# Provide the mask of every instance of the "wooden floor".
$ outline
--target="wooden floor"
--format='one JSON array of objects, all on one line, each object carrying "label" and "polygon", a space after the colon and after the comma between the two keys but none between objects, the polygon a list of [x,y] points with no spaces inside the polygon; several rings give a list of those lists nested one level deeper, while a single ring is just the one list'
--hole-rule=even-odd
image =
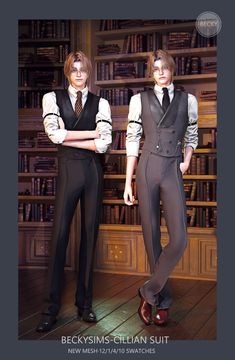
[{"label": "wooden floor", "polygon": [[139,300],[137,290],[147,278],[140,276],[119,275],[100,273],[95,273],[94,282],[94,300],[93,307],[97,316],[98,321],[95,325],[76,320],[76,308],[74,304],[75,283],[76,273],[68,271],[65,276],[66,281],[62,300],[63,304],[55,327],[48,333],[39,334],[34,330],[39,321],[43,303],[44,287],[46,275],[45,270],[19,270],[19,339],[27,339],[60,340],[62,336],[81,335],[108,336],[169,336],[170,340],[202,339],[207,340],[216,339],[216,282],[210,281],[185,280],[179,279],[170,279],[173,293],[173,304],[170,311],[170,320],[167,327],[161,328],[154,325],[146,326],[140,321],[137,311]]}]

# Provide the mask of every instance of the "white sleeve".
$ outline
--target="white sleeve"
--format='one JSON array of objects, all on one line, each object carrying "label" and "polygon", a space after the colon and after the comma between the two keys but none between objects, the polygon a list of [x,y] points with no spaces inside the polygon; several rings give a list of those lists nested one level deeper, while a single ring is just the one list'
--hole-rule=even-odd
[{"label": "white sleeve", "polygon": [[98,112],[96,116],[96,128],[100,136],[100,138],[98,139],[94,139],[94,140],[97,150],[98,153],[105,153],[111,144],[112,142],[112,123],[110,106],[107,100],[103,98],[100,98]]},{"label": "white sleeve", "polygon": [[140,140],[143,132],[142,126],[141,113],[141,101],[140,94],[135,94],[137,95],[132,96],[130,102],[129,107],[128,122],[126,138],[126,148],[127,156],[134,156],[138,157]]},{"label": "white sleeve", "polygon": [[197,100],[195,96],[191,94],[188,94],[188,114],[189,122],[184,138],[184,146],[190,146],[195,150],[198,144],[198,104]]},{"label": "white sleeve", "polygon": [[56,97],[55,92],[51,92],[44,95],[42,100],[43,116],[43,122],[45,131],[51,141],[56,144],[60,144],[64,141],[67,131],[64,127],[64,123],[60,115],[59,109],[57,104],[56,103]]}]

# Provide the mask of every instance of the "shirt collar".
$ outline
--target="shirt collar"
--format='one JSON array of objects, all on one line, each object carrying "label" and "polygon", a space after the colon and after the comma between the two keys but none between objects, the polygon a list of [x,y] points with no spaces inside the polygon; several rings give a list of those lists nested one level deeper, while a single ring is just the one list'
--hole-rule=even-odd
[{"label": "shirt collar", "polygon": [[[154,90],[156,93],[160,93],[163,94],[163,92],[162,87],[156,84],[154,86]],[[172,82],[171,84],[167,86],[167,87],[169,94],[173,93],[174,91],[174,85]]]},{"label": "shirt collar", "polygon": [[[77,98],[77,94],[78,90],[76,89],[71,85],[69,85],[68,90],[69,94],[70,94],[75,97]],[[88,92],[88,87],[86,86],[85,88],[81,90],[82,94],[82,98],[83,97],[87,96]]]}]

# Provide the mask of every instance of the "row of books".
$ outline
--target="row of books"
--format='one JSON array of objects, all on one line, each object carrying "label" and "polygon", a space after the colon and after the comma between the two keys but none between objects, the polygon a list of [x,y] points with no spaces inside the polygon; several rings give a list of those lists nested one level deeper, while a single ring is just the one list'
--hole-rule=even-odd
[{"label": "row of books", "polygon": [[182,75],[199,74],[203,72],[203,65],[200,57],[187,57],[181,56],[183,57],[174,57],[175,63],[175,76]]},{"label": "row of books", "polygon": [[102,209],[101,223],[110,224],[131,224],[136,225],[141,224],[140,216],[140,212],[138,206],[133,206],[131,207],[123,205],[104,205]]},{"label": "row of books", "polygon": [[45,70],[25,69],[19,68],[18,72],[18,76],[19,86],[22,87],[30,87],[47,88],[60,87],[64,87],[67,85],[67,81],[64,75],[60,69],[45,69]]},{"label": "row of books", "polygon": [[216,201],[216,193],[217,185],[215,181],[202,181],[198,180],[200,181],[184,181],[184,186],[185,196],[187,201]]},{"label": "row of books", "polygon": [[[199,138],[198,141],[198,148],[216,148],[217,136],[217,130],[215,129],[203,129],[199,128],[198,131]],[[113,150],[125,150],[126,148],[126,131],[124,130],[117,130],[113,132],[113,138],[111,146],[112,151]],[[141,139],[140,148],[141,149],[143,145],[145,139]]]},{"label": "row of books", "polygon": [[37,64],[35,65],[45,64],[49,66],[53,66],[56,63],[62,63],[66,60],[65,59],[69,52],[69,45],[67,44],[61,44],[57,46],[34,47],[21,47],[19,50],[18,61],[19,59],[19,64],[27,65],[30,64]]},{"label": "row of books", "polygon": [[[184,189],[186,201],[210,201],[216,202],[216,192],[217,186],[216,181],[209,181],[195,180],[191,181],[187,180],[184,180]],[[116,183],[113,187],[106,179],[105,183],[104,194],[103,192],[104,199],[115,200],[123,200],[124,186],[124,182],[121,182],[117,185]],[[132,188],[133,194],[136,200],[138,200],[138,194],[136,185],[136,181],[132,181]]]},{"label": "row of books", "polygon": [[113,150],[125,150],[126,148],[126,131],[124,130],[118,130],[113,133],[113,138],[111,146],[112,151]]},{"label": "row of books", "polygon": [[[149,85],[148,87],[136,88],[114,88],[100,89],[99,95],[105,98],[109,101],[110,105],[117,106],[124,105],[128,105],[130,100],[131,96],[139,92],[144,91],[150,88]],[[42,108],[42,98],[46,91],[53,90],[48,88],[45,92],[45,90],[32,91],[20,90],[19,93],[18,104],[19,108]],[[205,90],[200,92],[200,101],[211,101],[217,99],[217,92],[214,90]],[[203,114],[207,114],[216,113],[216,107],[214,106],[207,109],[207,112],[203,111]],[[65,83],[64,88],[68,87],[67,86],[67,82],[65,78]]]},{"label": "row of books", "polygon": [[204,62],[203,65],[201,73],[207,74],[208,73],[213,73],[217,71],[217,62],[215,61],[206,61],[208,62]]},{"label": "row of books", "polygon": [[42,196],[55,196],[56,192],[56,177],[50,177],[46,178],[38,177],[32,177],[31,180],[31,188],[26,190],[23,194],[21,193],[18,195],[23,195]]},{"label": "row of books", "polygon": [[45,90],[41,91],[27,91],[21,90],[23,91],[19,91],[18,100],[18,107],[21,108],[42,108],[42,100],[44,93],[45,95]]},{"label": "row of books", "polygon": [[[42,90],[34,90],[30,91],[26,90],[21,90],[19,91],[18,100],[18,107],[21,108],[42,108],[42,99],[46,92],[53,91],[54,86],[47,86]],[[58,88],[65,88],[67,87],[67,83],[65,79],[65,81],[66,85],[61,86]]]},{"label": "row of books", "polygon": [[147,34],[137,34],[127,35],[124,40],[122,50],[121,52],[125,54],[130,53],[134,53],[152,51],[162,48],[163,39],[163,35],[159,33],[151,33]]},{"label": "row of books", "polygon": [[29,20],[27,21],[22,19],[19,23],[19,39],[44,39],[57,38],[69,38],[70,34],[70,20]]},{"label": "row of books", "polygon": [[187,222],[188,226],[193,227],[195,227],[216,228],[217,224],[217,209],[212,207],[211,208],[205,207],[195,207],[191,208],[187,208]]},{"label": "row of books", "polygon": [[[114,205],[104,205],[102,210],[101,223],[106,224],[116,224],[137,225],[141,225],[141,221],[140,212],[138,206]],[[198,227],[215,228],[217,223],[217,208],[201,207],[192,207],[187,210],[187,225],[191,227]],[[161,210],[160,222],[161,226],[166,226],[166,222],[163,210]]]},{"label": "row of books", "polygon": [[125,174],[126,170],[126,156],[115,156],[113,155],[111,159],[111,161],[106,162],[104,166],[104,170],[106,174]]},{"label": "row of books", "polygon": [[97,49],[97,55],[101,56],[106,55],[119,54],[121,51],[121,49],[119,45],[117,44],[98,44]]},{"label": "row of books", "polygon": [[57,160],[55,157],[51,157],[35,156],[33,157],[26,153],[19,153],[18,156],[18,172],[28,173],[33,172],[55,172],[57,169]]},{"label": "row of books", "polygon": [[55,144],[51,141],[49,140],[48,135],[44,132],[37,132],[37,135],[35,139],[35,147],[39,148],[50,147],[54,148],[55,146]]},{"label": "row of books", "polygon": [[100,89],[100,96],[108,100],[111,106],[112,105],[113,106],[128,105],[130,101],[131,96],[134,94],[133,90],[129,88],[114,88],[112,89]]},{"label": "row of books", "polygon": [[54,217],[54,204],[36,203],[27,203],[19,202],[18,207],[18,221],[21,222],[52,222]]},{"label": "row of books", "polygon": [[212,37],[208,38],[201,36],[195,29],[192,33],[188,32],[163,33],[157,32],[145,34],[133,34],[127,35],[124,39],[122,49],[119,44],[104,44],[98,45],[97,50],[97,54],[102,56],[114,54],[123,54],[145,52],[149,52],[154,51],[158,49],[169,50],[185,49],[192,48],[209,47],[216,46],[217,42],[216,37]]},{"label": "row of books", "polygon": [[31,148],[55,148],[55,144],[51,141],[49,139],[46,133],[45,132],[41,132],[39,131],[36,136],[28,136],[21,138],[19,138],[18,144],[20,148],[30,149]]},{"label": "row of books", "polygon": [[97,65],[97,80],[113,80],[131,78],[142,78],[147,77],[147,62],[145,61],[138,61],[133,62],[127,61],[118,61],[116,62],[98,62]]},{"label": "row of books", "polygon": [[[27,149],[32,148],[55,148],[55,146],[49,139],[46,133],[39,131],[36,136],[27,136],[19,139],[19,147]],[[198,134],[199,135],[198,146],[200,148],[216,148],[217,136],[217,129],[200,129],[199,127]],[[111,150],[126,150],[126,130],[118,130],[113,132],[113,140],[111,146]]]},{"label": "row of books", "polygon": [[[97,80],[112,80],[134,78],[147,78],[149,77],[147,61],[138,61],[133,62],[127,61],[120,62],[97,62]],[[203,74],[216,72],[216,67],[217,65],[215,61],[207,62],[203,62],[201,58],[197,56],[193,57],[186,57],[184,56],[180,57],[176,56],[178,57],[174,57],[175,63],[175,71],[174,75],[180,75]]]},{"label": "row of books", "polygon": [[217,162],[216,155],[214,154],[203,154],[199,155],[193,154],[191,160],[189,167],[186,173],[184,174],[189,175],[216,175],[217,171]]}]

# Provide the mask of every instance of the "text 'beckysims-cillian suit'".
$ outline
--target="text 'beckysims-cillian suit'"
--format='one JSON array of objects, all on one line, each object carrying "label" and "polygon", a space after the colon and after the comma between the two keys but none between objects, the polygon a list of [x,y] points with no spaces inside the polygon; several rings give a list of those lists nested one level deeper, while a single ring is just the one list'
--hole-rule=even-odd
[{"label": "text 'beckysims-cillian suit'", "polygon": [[[182,175],[180,168],[180,162],[182,162],[182,144],[196,148],[197,144],[197,102],[195,96],[179,90],[175,90],[172,83],[168,88],[171,102],[165,113],[162,108],[162,89],[157,85],[151,90],[146,91],[133,97],[130,102],[129,121],[127,132],[127,156],[138,156],[139,141],[143,132],[145,136],[144,144],[136,173],[137,190],[145,245],[150,267],[151,277],[140,289],[141,294],[148,303],[162,309],[169,308],[172,300],[167,280],[183,253],[187,243],[186,207]],[[169,242],[163,249],[160,240],[160,201],[161,199],[169,237]]]}]

